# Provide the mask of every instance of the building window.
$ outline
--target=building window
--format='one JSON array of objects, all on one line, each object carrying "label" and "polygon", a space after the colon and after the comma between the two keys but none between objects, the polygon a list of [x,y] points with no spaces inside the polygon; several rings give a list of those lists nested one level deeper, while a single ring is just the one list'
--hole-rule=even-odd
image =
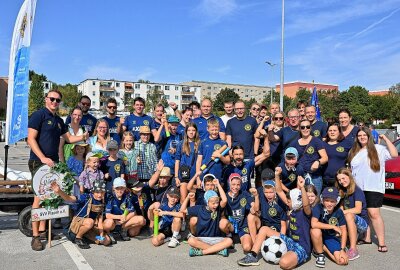
[{"label": "building window", "polygon": [[147,85],[147,89],[151,89],[151,85]]},{"label": "building window", "polygon": [[211,90],[211,86],[208,86],[207,89]]},{"label": "building window", "polygon": [[120,95],[120,93],[118,92],[116,92],[116,97],[119,97]]},{"label": "building window", "polygon": [[92,101],[92,106],[95,106],[96,104],[96,102],[94,101]]},{"label": "building window", "polygon": [[119,101],[118,103],[117,101],[117,107],[121,106],[120,105]]},{"label": "building window", "polygon": [[175,86],[175,90],[177,90],[178,92],[179,88],[178,86],[177,86]]},{"label": "building window", "polygon": [[170,99],[170,96],[168,95],[164,95],[164,98],[168,100]]},{"label": "building window", "polygon": [[175,95],[175,100],[179,100],[179,96]]},{"label": "building window", "polygon": [[96,91],[93,91],[92,94],[94,97],[96,95]]},{"label": "building window", "polygon": [[96,84],[96,82],[94,81],[92,81],[92,85],[95,86]]},{"label": "building window", "polygon": [[135,86],[135,89],[140,89],[140,84],[135,84],[134,88]]},{"label": "building window", "polygon": [[138,97],[140,97],[140,94],[135,94],[135,98]]},{"label": "building window", "polygon": [[100,107],[104,106],[104,102],[100,102]]},{"label": "building window", "polygon": [[170,90],[170,86],[165,86],[164,89],[166,90]]},{"label": "building window", "polygon": [[116,87],[120,87],[120,83],[118,82],[116,82]]}]

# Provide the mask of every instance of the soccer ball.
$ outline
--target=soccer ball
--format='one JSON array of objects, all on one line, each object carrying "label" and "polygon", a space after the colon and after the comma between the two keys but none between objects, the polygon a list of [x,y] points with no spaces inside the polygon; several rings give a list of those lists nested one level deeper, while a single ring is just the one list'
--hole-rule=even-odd
[{"label": "soccer ball", "polygon": [[284,241],[280,238],[276,236],[271,236],[264,241],[261,248],[261,252],[264,259],[265,260],[272,263],[277,264],[279,263],[280,259],[287,251],[287,247]]}]

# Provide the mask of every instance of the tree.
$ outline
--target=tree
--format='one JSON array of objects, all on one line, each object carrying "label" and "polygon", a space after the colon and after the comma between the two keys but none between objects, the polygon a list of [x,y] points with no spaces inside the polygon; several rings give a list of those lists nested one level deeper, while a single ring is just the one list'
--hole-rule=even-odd
[{"label": "tree", "polygon": [[256,99],[254,98],[249,99],[251,100],[244,101],[245,105],[246,108],[249,109],[250,109],[252,104],[254,103],[258,103]]},{"label": "tree", "polygon": [[34,112],[43,107],[44,97],[43,81],[41,76],[33,73],[32,78],[32,82],[30,87],[29,96],[29,100],[28,104],[29,106],[28,111],[28,115],[30,115]]},{"label": "tree", "polygon": [[68,83],[65,85],[61,85],[53,84],[53,88],[58,90],[62,93],[63,97],[63,106],[69,108],[67,109],[71,109],[78,105],[79,102],[82,95],[82,94],[78,92],[77,85],[73,85],[73,84]]},{"label": "tree", "polygon": [[162,103],[166,108],[168,106],[168,102],[165,98],[164,94],[160,87],[156,87],[156,86],[148,90],[147,94],[146,101],[145,111],[148,112],[152,111],[154,106],[158,104],[158,103]]},{"label": "tree", "polygon": [[338,91],[334,90],[330,90],[326,91],[318,91],[318,96],[321,114],[323,119],[334,118],[338,117],[337,116],[337,105],[339,97],[339,95]]},{"label": "tree", "polygon": [[299,101],[303,101],[307,103],[310,103],[311,93],[310,91],[305,88],[299,88],[299,91],[297,91],[295,99],[296,104]]},{"label": "tree", "polygon": [[227,88],[223,89],[217,94],[217,95],[214,102],[213,103],[213,107],[215,111],[223,111],[224,109],[224,102],[229,102],[227,101],[235,102],[240,99],[240,96],[231,89]]},{"label": "tree", "polygon": [[34,76],[36,76],[42,81],[47,81],[47,77],[43,74],[40,74],[40,75],[36,73],[34,72],[36,71],[30,70],[29,71],[29,81],[32,81]]},{"label": "tree", "polygon": [[400,83],[396,83],[398,84],[392,85],[389,89],[389,91],[394,94],[400,94]]}]

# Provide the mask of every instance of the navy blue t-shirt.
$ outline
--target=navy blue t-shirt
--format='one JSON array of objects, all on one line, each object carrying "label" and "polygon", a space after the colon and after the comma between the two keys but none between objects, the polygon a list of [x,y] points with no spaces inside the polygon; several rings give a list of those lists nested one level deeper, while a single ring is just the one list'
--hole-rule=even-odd
[{"label": "navy blue t-shirt", "polygon": [[226,134],[231,136],[232,140],[232,147],[239,145],[243,146],[244,150],[244,155],[245,159],[254,158],[254,135],[257,129],[258,125],[256,119],[247,115],[244,119],[239,119],[235,117],[227,121]]},{"label": "navy blue t-shirt", "polygon": [[212,114],[211,114],[209,118],[207,118],[207,119],[202,116],[199,117],[191,120],[193,121],[191,122],[195,123],[198,129],[199,135],[201,140],[203,140],[209,137],[209,134],[207,130],[207,121],[214,118],[218,120],[219,124],[219,131],[225,133],[225,126],[221,118],[218,117]]},{"label": "navy blue t-shirt", "polygon": [[[89,204],[88,202],[90,198],[92,199],[91,202],[92,205],[103,205],[104,208],[104,204],[102,200],[98,200],[94,199],[92,194],[83,193],[85,194],[80,194],[80,195],[77,199],[76,203],[78,204],[77,209],[76,215],[80,217],[86,217],[87,211]],[[98,217],[98,216],[103,213],[98,213],[90,211],[89,214],[89,218],[94,219]]]},{"label": "navy blue t-shirt", "polygon": [[251,195],[251,194],[246,191],[240,191],[238,195],[235,197],[231,197],[228,192],[227,194],[228,202],[226,208],[226,212],[228,216],[233,217],[237,223],[240,229],[244,229],[248,227],[247,217],[250,211],[251,205],[251,204],[254,200],[254,199]]},{"label": "navy blue t-shirt", "polygon": [[141,213],[142,209],[141,210],[139,202],[139,198],[140,196],[143,202],[143,214],[146,218],[147,216],[147,211],[150,206],[153,202],[151,190],[151,189],[146,182],[141,191],[140,195],[132,193],[131,197],[131,201],[137,213]]},{"label": "navy blue t-shirt", "polygon": [[277,166],[282,169],[281,178],[283,184],[290,190],[297,187],[297,177],[300,176],[304,176],[304,170],[301,164],[296,164],[294,168],[288,169],[286,168],[284,161]]},{"label": "navy blue t-shirt", "polygon": [[171,171],[171,174],[174,175],[175,169],[174,171],[175,164],[176,152],[172,154],[168,152],[170,148],[177,149],[178,145],[181,140],[181,139],[180,135],[176,134],[172,134],[168,137],[167,138],[166,134],[164,129],[161,133],[161,148],[160,150],[162,151],[161,156],[162,161],[163,159],[164,165],[164,166],[169,167]]},{"label": "navy blue t-shirt", "polygon": [[[324,207],[321,202],[321,204],[316,205],[312,210],[312,215],[313,217],[318,219],[319,222],[323,223],[337,226],[341,226],[346,225],[346,221],[343,212],[339,207],[335,208],[333,212],[332,213],[328,213],[328,212],[324,210]],[[329,236],[334,236],[337,234],[335,230],[331,229],[333,230],[322,230],[322,234]]]},{"label": "navy blue t-shirt", "polygon": [[[180,203],[178,203],[171,207],[168,204],[168,200],[167,200],[160,205],[159,209],[163,211],[174,212],[179,212],[181,207]],[[162,230],[163,229],[171,226],[173,221],[174,217],[169,215],[163,215],[159,224],[159,228]]]},{"label": "navy blue t-shirt", "polygon": [[312,137],[312,138],[309,144],[304,146],[299,144],[298,140],[297,140],[292,144],[290,145],[297,149],[299,156],[299,163],[303,168],[305,172],[315,175],[319,175],[321,173],[319,169],[316,171],[312,172],[311,170],[311,166],[314,162],[320,158],[318,151],[324,148],[323,142],[319,139]]},{"label": "navy blue t-shirt", "polygon": [[[28,123],[28,127],[38,131],[37,135],[36,140],[40,149],[45,156],[46,157],[51,159],[55,162],[59,161],[58,151],[58,147],[60,142],[60,136],[68,132],[68,127],[65,125],[63,120],[57,115],[51,113],[47,108],[43,108],[31,114]],[[41,161],[32,150],[30,152],[30,160],[34,160]]]},{"label": "navy blue t-shirt", "polygon": [[127,131],[131,131],[134,136],[135,140],[136,141],[140,139],[140,135],[139,130],[140,126],[147,126],[151,129],[152,124],[153,120],[151,117],[145,114],[142,116],[137,116],[134,114],[132,114],[125,118],[124,126],[125,126]]},{"label": "navy blue t-shirt", "polygon": [[117,133],[117,129],[120,119],[121,118],[117,116],[113,119],[109,118],[106,116],[102,118],[105,120],[106,120],[109,126],[109,131],[111,139],[114,140],[120,145],[121,141],[120,135],[121,134]]},{"label": "navy blue t-shirt", "polygon": [[291,211],[288,217],[289,222],[287,235],[296,242],[300,244],[305,250],[307,254],[310,254],[311,252],[310,221],[311,216],[307,216],[302,209],[294,211]]},{"label": "navy blue t-shirt", "polygon": [[[195,152],[195,143],[193,142],[189,142],[190,150],[190,155],[185,154],[182,149],[183,147],[183,141],[179,141],[181,142],[178,145],[177,150],[175,156],[175,160],[179,160],[180,162],[180,166],[184,165],[189,167],[190,169],[190,174],[189,179],[190,179],[195,176],[196,171],[196,167],[197,155]],[[179,173],[179,179],[182,180],[182,176],[180,170]]]},{"label": "navy blue t-shirt", "polygon": [[252,174],[255,167],[255,163],[254,159],[250,159],[249,161],[243,162],[243,164],[242,165],[237,167],[231,164],[229,164],[225,169],[224,168],[222,181],[224,185],[224,190],[229,190],[229,185],[228,181],[229,177],[232,173],[238,173],[241,177],[241,191],[248,191],[251,187],[251,174]]},{"label": "navy blue t-shirt", "polygon": [[345,138],[344,140],[348,142],[349,144],[353,145],[355,141],[355,139],[357,135],[357,133],[359,129],[357,126],[353,126],[352,130],[350,132]]},{"label": "navy blue t-shirt", "polygon": [[317,138],[321,139],[325,137],[327,133],[327,124],[321,121],[318,121],[318,120],[313,124],[311,126],[311,135],[312,135]]},{"label": "navy blue t-shirt", "polygon": [[180,122],[177,128],[177,133],[181,135],[182,139],[184,136],[185,130],[186,126],[185,128]]},{"label": "navy blue t-shirt", "polygon": [[[88,132],[90,136],[92,136],[96,126],[97,122],[97,118],[92,115],[89,113],[83,115],[81,120],[79,124],[84,127],[85,131],[87,131]],[[71,116],[69,115],[66,120],[66,123],[67,125],[71,123]]]},{"label": "navy blue t-shirt", "polygon": [[219,206],[215,212],[213,212],[207,209],[206,206],[196,205],[187,209],[189,216],[194,216],[198,218],[196,226],[196,237],[220,237],[221,235],[219,227],[219,224],[221,217],[222,210]]},{"label": "navy blue t-shirt", "polygon": [[[293,144],[293,142],[295,142],[300,138],[300,134],[298,130],[294,130],[290,127],[288,126],[279,130],[276,134],[280,139],[282,147],[282,149],[285,149],[289,147],[289,145]],[[283,159],[283,154],[282,157]]]},{"label": "navy blue t-shirt", "polygon": [[332,145],[326,142],[323,143],[325,149],[327,153],[328,159],[328,163],[323,165],[322,169],[323,173],[323,179],[335,179],[336,175],[336,172],[341,168],[345,167],[346,161],[347,161],[348,153],[350,150],[352,146],[347,140],[342,140],[342,141]]},{"label": "navy blue t-shirt", "polygon": [[[207,138],[201,142],[198,155],[202,155],[202,164],[200,165],[207,164],[211,159],[212,153],[216,150],[217,150],[224,145],[228,144],[224,141],[218,138],[219,139],[213,139]],[[214,175],[217,179],[221,179],[223,166],[224,166],[222,162],[220,161],[216,163],[209,168],[208,173],[210,173]]]},{"label": "navy blue t-shirt", "polygon": [[362,209],[360,214],[358,215],[361,217],[368,223],[369,221],[366,204],[366,201],[364,193],[356,184],[354,193],[350,195],[345,194],[345,196],[342,200],[343,202],[343,206],[345,210],[350,209],[355,207],[355,205],[356,201],[360,201],[362,204]]},{"label": "navy blue t-shirt", "polygon": [[101,172],[102,170],[104,174],[109,173],[109,178],[104,180],[106,180],[106,187],[107,191],[111,191],[112,189],[112,184],[114,179],[118,177],[121,177],[122,174],[126,174],[126,168],[125,164],[122,160],[118,158],[117,160],[113,161],[112,161],[108,159],[105,160],[101,167]]},{"label": "navy blue t-shirt", "polygon": [[260,204],[260,209],[261,215],[260,217],[263,223],[264,224],[270,227],[274,227],[277,231],[281,232],[281,221],[285,221],[286,223],[287,217],[285,209],[281,207],[278,203],[274,201],[270,203],[269,203],[264,194],[264,192],[263,187],[258,187],[260,188],[257,188]]},{"label": "navy blue t-shirt", "polygon": [[[154,138],[152,134],[151,133],[151,137],[150,141],[154,143],[156,147],[158,158],[161,158],[161,145],[162,141],[156,142],[154,142]],[[153,132],[153,130],[158,130],[160,128],[161,124],[154,119],[153,120],[150,128]]]},{"label": "navy blue t-shirt", "polygon": [[123,194],[122,198],[120,200],[116,197],[114,193],[108,198],[107,203],[105,209],[105,213],[107,214],[120,215],[124,214],[125,209],[128,209],[129,213],[134,212],[135,212],[135,210],[130,197],[128,194]]}]

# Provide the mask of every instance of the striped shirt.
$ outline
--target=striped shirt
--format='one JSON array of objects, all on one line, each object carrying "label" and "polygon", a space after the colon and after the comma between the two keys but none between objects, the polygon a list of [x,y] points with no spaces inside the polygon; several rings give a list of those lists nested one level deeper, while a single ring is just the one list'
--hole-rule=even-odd
[{"label": "striped shirt", "polygon": [[157,154],[156,147],[153,143],[143,143],[143,142],[139,140],[140,141],[135,141],[135,149],[137,149],[139,153],[139,155],[141,162],[138,166],[138,176],[139,180],[144,179],[142,180],[146,180],[150,179],[153,174],[156,170],[157,162],[158,162],[157,158]]}]

